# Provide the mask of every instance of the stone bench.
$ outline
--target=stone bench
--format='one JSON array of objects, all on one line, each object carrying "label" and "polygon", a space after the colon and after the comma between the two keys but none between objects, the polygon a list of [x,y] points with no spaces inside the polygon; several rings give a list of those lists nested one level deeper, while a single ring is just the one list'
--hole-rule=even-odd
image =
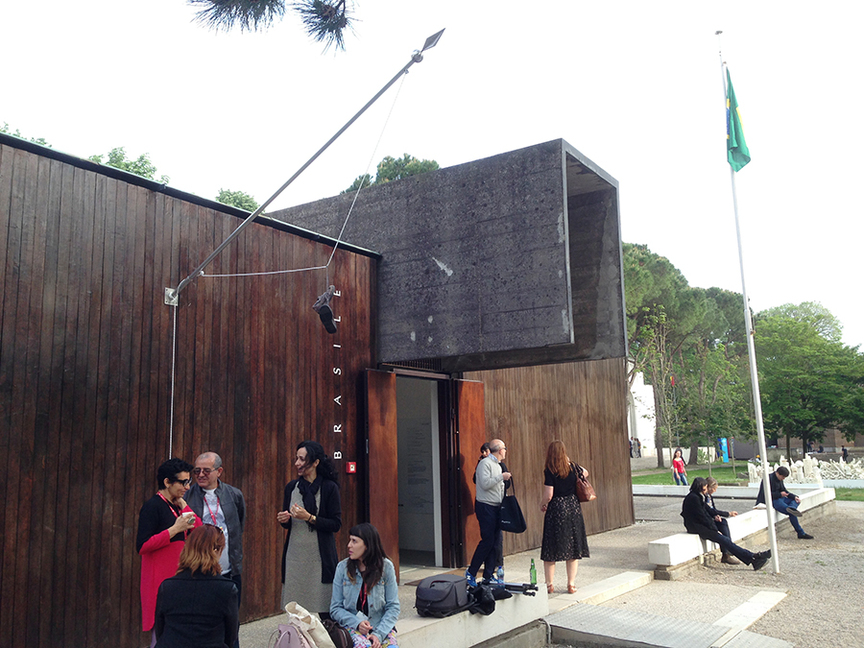
[{"label": "stone bench", "polygon": [[[684,532],[649,542],[648,548],[649,562],[655,565],[654,578],[660,580],[674,580],[696,566],[719,559],[719,546],[696,535]],[[741,513],[737,516],[728,518],[731,539],[737,544],[749,549],[764,549],[768,542],[767,517],[764,507]],[[809,512],[805,519],[812,520],[834,512],[835,493],[833,488],[823,488],[800,493],[799,511]],[[782,535],[791,534],[793,530],[785,516],[776,512],[776,530]]]}]

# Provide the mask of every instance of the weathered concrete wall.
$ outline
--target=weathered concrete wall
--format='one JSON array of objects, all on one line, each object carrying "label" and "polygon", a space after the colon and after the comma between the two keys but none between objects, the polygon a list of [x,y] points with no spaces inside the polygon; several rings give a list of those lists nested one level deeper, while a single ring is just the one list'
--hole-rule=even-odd
[{"label": "weathered concrete wall", "polygon": [[[544,144],[362,190],[349,220],[342,240],[382,253],[379,269],[379,361],[392,363],[438,358],[443,370],[464,371],[608,357],[623,357],[626,351],[616,182],[560,139]],[[269,216],[337,238],[354,197],[352,193],[273,213]]]}]

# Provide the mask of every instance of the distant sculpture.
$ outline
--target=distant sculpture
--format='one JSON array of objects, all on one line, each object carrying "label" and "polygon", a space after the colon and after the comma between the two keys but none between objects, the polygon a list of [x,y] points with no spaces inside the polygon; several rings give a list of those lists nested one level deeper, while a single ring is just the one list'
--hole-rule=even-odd
[{"label": "distant sculpture", "polygon": [[[774,471],[780,466],[784,466],[788,468],[790,473],[785,482],[789,484],[815,484],[821,486],[822,482],[823,476],[820,464],[829,463],[819,461],[806,454],[804,460],[798,460],[791,464],[788,461],[785,457],[781,455],[779,463],[769,466],[770,470]],[[762,482],[762,467],[761,463],[748,463],[748,476],[750,484]]]}]

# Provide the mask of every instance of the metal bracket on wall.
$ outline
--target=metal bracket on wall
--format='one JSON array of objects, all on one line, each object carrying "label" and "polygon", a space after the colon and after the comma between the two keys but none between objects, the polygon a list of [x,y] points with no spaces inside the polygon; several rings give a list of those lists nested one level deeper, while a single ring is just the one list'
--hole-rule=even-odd
[{"label": "metal bracket on wall", "polygon": [[179,294],[177,290],[166,286],[164,294],[164,304],[171,306],[179,306]]}]

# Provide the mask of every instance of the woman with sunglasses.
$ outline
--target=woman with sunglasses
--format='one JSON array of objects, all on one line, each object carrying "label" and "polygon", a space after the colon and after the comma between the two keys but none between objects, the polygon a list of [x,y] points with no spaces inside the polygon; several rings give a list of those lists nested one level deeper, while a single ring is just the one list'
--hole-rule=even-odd
[{"label": "woman with sunglasses", "polygon": [[179,458],[173,458],[159,466],[157,473],[157,493],[144,503],[140,511],[136,547],[142,559],[140,586],[142,613],[142,627],[144,632],[151,631],[151,647],[155,646],[154,616],[158,589],[163,581],[175,575],[186,537],[192,529],[201,525],[201,521],[183,499],[191,484],[190,473],[193,466]]},{"label": "woman with sunglasses", "polygon": [[221,575],[220,557],[225,549],[224,533],[215,525],[205,524],[189,533],[181,554],[176,575],[164,581],[159,588],[156,606],[154,631],[157,637],[156,648],[227,648],[235,645],[238,629],[238,591],[233,581]]}]

